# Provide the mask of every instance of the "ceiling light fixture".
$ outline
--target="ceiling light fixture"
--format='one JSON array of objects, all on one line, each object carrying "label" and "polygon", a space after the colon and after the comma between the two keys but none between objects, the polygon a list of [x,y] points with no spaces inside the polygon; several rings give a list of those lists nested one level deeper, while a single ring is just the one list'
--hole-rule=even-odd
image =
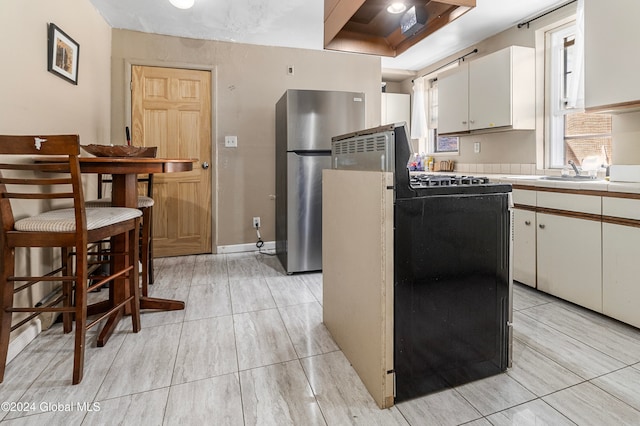
[{"label": "ceiling light fixture", "polygon": [[387,7],[387,11],[392,14],[398,14],[403,12],[407,9],[406,5],[402,2],[393,2]]},{"label": "ceiling light fixture", "polygon": [[187,9],[191,8],[194,4],[196,0],[169,0],[171,4],[177,8],[182,9]]}]

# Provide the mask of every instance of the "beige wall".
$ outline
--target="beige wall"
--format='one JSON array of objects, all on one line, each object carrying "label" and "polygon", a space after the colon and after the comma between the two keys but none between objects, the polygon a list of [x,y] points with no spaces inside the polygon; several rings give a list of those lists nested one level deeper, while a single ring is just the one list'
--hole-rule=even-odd
[{"label": "beige wall", "polygon": [[[110,121],[110,67],[111,29],[88,1],[66,0],[32,0],[28,1],[4,0],[1,7],[0,25],[3,41],[0,45],[0,56],[2,63],[0,70],[0,131],[5,134],[22,133],[67,133],[80,134],[83,143],[103,143],[109,141]],[[74,85],[47,71],[47,25],[52,21],[80,45],[78,85]]]},{"label": "beige wall", "polygon": [[[2,65],[0,69],[0,134],[79,134],[83,143],[107,143],[110,129],[110,67],[111,29],[88,1],[66,0],[3,0],[0,10],[0,32],[3,41],[0,45],[0,55]],[[47,25],[50,21],[57,25],[80,45],[78,85],[74,85],[47,71]],[[51,264],[52,250],[17,251],[18,271],[38,273],[42,270],[42,265]],[[30,295],[37,302],[46,291],[42,289]]]},{"label": "beige wall", "polygon": [[[199,68],[213,70],[213,114],[214,192],[214,202],[218,208],[214,212],[214,246],[256,242],[255,230],[251,229],[251,217],[260,216],[262,224],[261,234],[265,241],[275,240],[275,104],[287,88],[304,89],[361,91],[366,93],[366,127],[380,125],[380,58],[371,56],[200,40],[148,34],[123,30],[113,30],[112,69],[112,138],[121,141],[124,127],[129,124],[127,104],[129,100],[126,90],[129,86],[126,81],[127,69],[132,64],[136,64]],[[224,135],[238,135],[238,149],[224,148]],[[287,68],[294,65],[294,76],[287,75]]]}]

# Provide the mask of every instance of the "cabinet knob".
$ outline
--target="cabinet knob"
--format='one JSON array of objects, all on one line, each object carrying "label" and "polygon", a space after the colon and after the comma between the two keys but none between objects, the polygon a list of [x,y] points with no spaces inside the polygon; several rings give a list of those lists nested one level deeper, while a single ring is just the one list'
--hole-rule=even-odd
[{"label": "cabinet knob", "polygon": [[544,224],[540,224],[539,227],[540,229],[544,229],[545,227],[545,225]]},{"label": "cabinet knob", "polygon": [[467,124],[467,121],[462,121],[462,124],[465,125]]},{"label": "cabinet knob", "polygon": [[529,226],[530,224],[531,226],[531,223],[528,219],[526,222],[525,220],[525,225]]},{"label": "cabinet knob", "polygon": [[475,123],[475,120],[470,120],[468,121],[472,124]]}]

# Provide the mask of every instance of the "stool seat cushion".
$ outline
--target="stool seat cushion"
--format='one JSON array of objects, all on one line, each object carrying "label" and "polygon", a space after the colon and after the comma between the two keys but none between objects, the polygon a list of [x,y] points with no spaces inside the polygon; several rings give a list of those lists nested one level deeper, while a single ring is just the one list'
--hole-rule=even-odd
[{"label": "stool seat cushion", "polygon": [[[74,232],[76,228],[74,209],[68,208],[45,212],[37,215],[19,220],[15,222],[14,229],[18,231],[31,232]],[[108,208],[86,208],[86,212],[87,230],[92,230],[111,225],[139,217],[143,214],[138,209],[114,207]]]}]

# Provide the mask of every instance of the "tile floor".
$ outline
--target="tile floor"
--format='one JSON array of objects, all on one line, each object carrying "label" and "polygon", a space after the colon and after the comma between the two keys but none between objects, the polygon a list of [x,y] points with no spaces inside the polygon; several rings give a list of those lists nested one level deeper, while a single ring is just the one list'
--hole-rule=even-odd
[{"label": "tile floor", "polygon": [[514,365],[507,373],[396,405],[387,411],[378,409],[355,373],[322,324],[322,274],[286,276],[275,257],[254,253],[227,255],[209,255],[160,259],[156,263],[156,282],[152,287],[153,295],[186,300],[185,311],[143,313],[141,333],[131,334],[126,320],[104,348],[95,348],[95,332],[86,351],[85,377],[81,385],[71,386],[72,339],[61,334],[59,324],[39,336],[8,366],[4,383],[0,385],[0,401],[27,403],[21,412],[0,411],[1,423],[36,425],[161,425],[346,425],[353,424],[366,425],[605,425],[640,424],[640,331],[522,286],[514,287]]}]

